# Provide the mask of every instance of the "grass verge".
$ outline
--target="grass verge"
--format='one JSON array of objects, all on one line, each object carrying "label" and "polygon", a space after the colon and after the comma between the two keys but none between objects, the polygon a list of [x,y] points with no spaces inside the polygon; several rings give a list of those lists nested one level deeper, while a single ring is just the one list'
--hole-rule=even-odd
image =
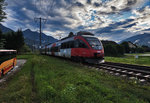
[{"label": "grass verge", "polygon": [[105,61],[112,62],[124,63],[131,64],[135,64],[139,65],[150,66],[150,57],[141,57],[141,56],[137,59],[133,56],[127,56],[123,57],[105,57]]},{"label": "grass verge", "polygon": [[28,60],[24,67],[15,75],[8,81],[0,87],[0,102],[3,102],[10,103],[10,101],[13,103],[23,103],[21,102],[29,103],[33,102],[34,103],[149,103],[150,101],[150,87],[148,86],[136,84],[135,81],[129,81],[122,79],[119,77],[115,77],[99,71],[87,68],[79,64],[74,63],[52,57],[46,56],[42,56],[32,55],[28,56],[24,55],[25,56],[19,56],[19,58],[28,58]]}]

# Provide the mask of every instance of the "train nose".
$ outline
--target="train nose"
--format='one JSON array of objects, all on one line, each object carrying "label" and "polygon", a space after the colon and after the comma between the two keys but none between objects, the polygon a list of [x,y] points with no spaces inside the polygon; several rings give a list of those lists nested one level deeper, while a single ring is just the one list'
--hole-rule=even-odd
[{"label": "train nose", "polygon": [[96,58],[101,56],[101,53],[94,53],[94,57]]},{"label": "train nose", "polygon": [[104,56],[103,55],[103,54],[102,50],[97,50],[99,51],[94,52],[94,57],[96,58]]}]

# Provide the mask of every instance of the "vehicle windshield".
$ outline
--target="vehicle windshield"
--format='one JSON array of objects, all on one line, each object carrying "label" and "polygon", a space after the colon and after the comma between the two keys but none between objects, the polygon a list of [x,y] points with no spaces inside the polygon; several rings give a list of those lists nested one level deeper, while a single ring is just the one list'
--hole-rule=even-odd
[{"label": "vehicle windshield", "polygon": [[96,50],[101,50],[102,49],[102,45],[100,41],[99,40],[99,39],[92,37],[86,37],[86,39],[92,48]]},{"label": "vehicle windshield", "polygon": [[12,59],[16,57],[16,52],[0,52],[0,64],[8,60]]}]

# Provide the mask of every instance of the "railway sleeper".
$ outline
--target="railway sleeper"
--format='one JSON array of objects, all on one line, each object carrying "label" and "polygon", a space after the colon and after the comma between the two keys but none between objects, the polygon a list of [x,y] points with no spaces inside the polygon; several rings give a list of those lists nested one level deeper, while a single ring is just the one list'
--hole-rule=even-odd
[{"label": "railway sleeper", "polygon": [[144,77],[143,73],[139,73],[139,72],[133,70],[129,70],[129,71],[125,69],[126,70],[121,71],[123,70],[115,68],[110,67],[106,66],[108,67],[104,66],[102,66],[97,68],[101,69],[99,68],[101,68],[106,72],[110,73],[111,74],[115,74],[113,75],[119,76],[120,75],[122,77],[128,77],[130,79],[137,79],[141,82],[150,81],[150,75],[145,75]]}]

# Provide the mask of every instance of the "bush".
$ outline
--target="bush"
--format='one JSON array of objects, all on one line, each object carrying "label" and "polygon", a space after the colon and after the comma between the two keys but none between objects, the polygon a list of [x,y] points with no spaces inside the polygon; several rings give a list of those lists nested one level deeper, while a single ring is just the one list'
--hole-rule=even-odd
[{"label": "bush", "polygon": [[22,54],[23,53],[30,53],[31,51],[31,50],[25,43],[22,48],[21,46],[20,52],[18,52]]},{"label": "bush", "polygon": [[124,51],[125,51],[123,46],[118,44],[115,45],[111,44],[106,44],[105,46],[104,44],[105,56],[120,56],[124,55]]}]

